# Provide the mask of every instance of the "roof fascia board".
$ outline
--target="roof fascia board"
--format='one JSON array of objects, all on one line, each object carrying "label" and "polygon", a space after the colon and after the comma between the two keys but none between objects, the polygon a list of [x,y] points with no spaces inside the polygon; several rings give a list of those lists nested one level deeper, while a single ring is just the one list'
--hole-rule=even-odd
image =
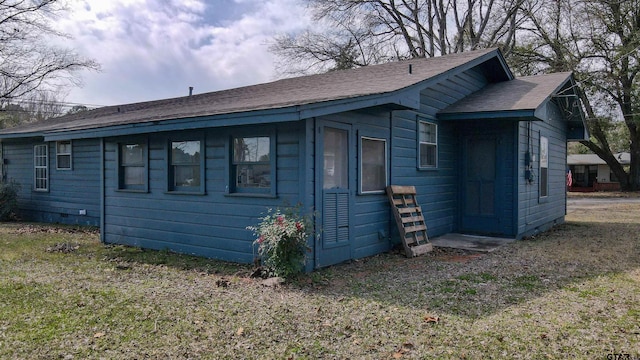
[{"label": "roof fascia board", "polygon": [[[508,65],[500,49],[496,48],[497,57],[500,63],[508,78],[508,80],[512,80],[515,79],[515,76]],[[492,53],[487,54],[488,55]]]},{"label": "roof fascia board", "polygon": [[409,101],[405,98],[400,98],[400,95],[394,94],[382,97],[378,96],[367,99],[344,101],[309,109],[296,106],[283,109],[272,110],[265,112],[265,110],[203,117],[167,120],[90,129],[72,130],[44,133],[45,141],[52,141],[66,139],[71,139],[135,135],[154,132],[201,129],[202,128],[263,124],[293,121],[297,121],[302,119],[342,112],[383,105],[397,105],[401,108],[418,109],[406,104],[408,103],[419,104],[419,101]]},{"label": "roof fascia board", "polygon": [[299,106],[300,115],[300,119],[310,118],[344,112],[379,106],[390,105],[396,105],[403,109],[411,109],[418,110],[420,107],[420,96],[419,92],[409,91],[405,88],[400,90],[388,93],[371,95],[354,98],[330,101],[322,103],[317,103]]},{"label": "roof fascia board", "polygon": [[[431,83],[429,82],[440,82],[442,78],[450,77],[453,73],[457,73],[466,71],[482,64],[494,58],[498,60],[501,66],[509,80],[515,79],[515,77],[508,66],[500,50],[496,48],[492,51],[485,54],[469,61],[454,68],[448,70],[431,78],[425,80],[426,85]],[[412,86],[419,85],[417,84]]]},{"label": "roof fascia board", "polygon": [[[590,137],[590,133],[582,107],[583,106],[578,106],[579,112],[579,118],[577,122],[571,118],[566,118],[568,123],[580,123],[582,128],[577,130],[575,126],[571,129],[568,140],[574,141],[577,140],[588,140]],[[564,86],[568,83],[570,84],[571,94],[576,97],[579,104],[581,104],[581,100],[575,90],[574,90],[577,85],[573,73],[570,73],[566,80],[561,83],[553,92],[551,96],[543,103],[546,107],[550,101],[557,95]],[[582,134],[576,136],[576,134],[580,133]]]},{"label": "roof fascia board", "polygon": [[537,117],[534,110],[513,110],[509,111],[505,110],[505,111],[472,112],[458,113],[445,113],[437,114],[436,117],[440,120],[452,121],[461,120],[473,120],[496,119],[504,119],[508,118],[519,121],[543,121],[541,117]]},{"label": "roof fascia board", "polygon": [[45,136],[44,133],[40,132],[27,132],[23,133],[8,133],[0,134],[0,140],[5,139],[19,139],[36,138]]},{"label": "roof fascia board", "polygon": [[587,140],[590,138],[590,134],[589,129],[585,115],[582,106],[582,100],[574,89],[577,85],[573,73],[571,73],[568,80],[570,83],[572,91],[572,94],[576,96],[579,106],[578,105],[579,113],[579,119],[575,122],[580,122],[584,130],[584,139]]},{"label": "roof fascia board", "polygon": [[547,114],[548,99],[547,99],[539,106],[534,110],[534,116],[540,119],[544,119],[545,117],[546,112]]},{"label": "roof fascia board", "polygon": [[383,105],[397,105],[402,108],[413,109],[419,109],[420,104],[419,97],[419,92],[408,96],[411,92],[403,90],[385,94],[378,94],[355,98],[345,99],[307,105],[284,108],[201,117],[165,120],[123,125],[118,125],[102,128],[71,130],[64,130],[56,132],[48,132],[44,134],[46,141],[65,139],[89,138],[128,135],[177,130],[184,130],[213,127],[259,124],[293,121],[319,116]]},{"label": "roof fascia board", "polygon": [[190,130],[214,127],[221,127],[241,125],[249,125],[273,123],[293,121],[299,120],[298,112],[295,106],[283,109],[265,110],[200,117],[154,121],[132,124],[118,125],[102,128],[85,129],[50,132],[44,134],[45,141],[51,141],[73,139],[106,137],[132,135],[160,132],[183,130]]}]

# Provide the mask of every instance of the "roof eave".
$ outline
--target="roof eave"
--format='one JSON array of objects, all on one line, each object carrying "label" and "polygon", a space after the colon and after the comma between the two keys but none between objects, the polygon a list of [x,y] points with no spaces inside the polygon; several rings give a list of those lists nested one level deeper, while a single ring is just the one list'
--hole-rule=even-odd
[{"label": "roof eave", "polygon": [[532,109],[528,109],[526,110],[506,110],[496,111],[474,112],[441,113],[437,114],[437,119],[448,121],[471,120],[503,119],[508,119],[516,121],[541,121],[543,120],[535,115],[536,111]]},{"label": "roof eave", "polygon": [[139,123],[112,125],[99,128],[75,129],[70,129],[46,132],[44,135],[44,141],[52,141],[72,139],[93,138],[132,135],[137,135],[156,132],[161,132],[181,130],[192,130],[210,127],[222,127],[236,125],[275,123],[279,122],[294,121],[299,119],[297,107],[293,106],[285,108],[270,109],[247,112],[242,112],[226,114],[185,118],[154,121]]},{"label": "roof eave", "polygon": [[7,139],[22,139],[33,138],[37,138],[45,136],[45,132],[38,131],[36,132],[12,133],[6,133],[0,134],[0,140]]},{"label": "roof eave", "polygon": [[282,108],[269,109],[196,117],[107,126],[99,128],[77,129],[68,129],[42,133],[46,141],[117,136],[142,134],[146,133],[182,130],[190,130],[214,127],[262,124],[295,121],[307,118],[379,106],[387,106],[394,109],[419,109],[419,101],[415,97],[405,96],[396,92],[388,93],[302,105],[290,106]]},{"label": "roof eave", "polygon": [[[586,120],[581,104],[582,101],[574,89],[577,85],[574,78],[573,73],[570,73],[565,81],[562,82],[553,92],[551,96],[545,101],[545,105],[553,99],[565,96],[573,97],[578,103],[578,115],[574,115],[566,118],[567,123],[570,124],[567,141],[575,141],[588,140],[590,137],[589,129]],[[564,95],[561,93],[567,90],[560,91],[568,82],[571,86],[567,89],[572,89],[570,94]]]}]

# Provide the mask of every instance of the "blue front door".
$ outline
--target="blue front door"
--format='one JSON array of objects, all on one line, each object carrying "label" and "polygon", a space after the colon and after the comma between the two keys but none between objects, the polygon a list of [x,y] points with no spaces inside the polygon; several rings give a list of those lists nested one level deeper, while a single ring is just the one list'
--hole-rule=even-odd
[{"label": "blue front door", "polygon": [[501,186],[501,167],[498,161],[499,149],[499,143],[497,135],[482,135],[474,134],[463,139],[462,189],[461,220],[461,228],[463,232],[488,234],[501,234],[505,231],[500,216],[504,204],[502,203],[504,186]]},{"label": "blue front door", "polygon": [[320,229],[320,236],[316,244],[316,267],[320,267],[338,263],[351,259],[352,255],[351,236],[352,184],[352,168],[351,163],[352,143],[350,126],[336,123],[323,123],[318,128],[318,136],[316,144],[316,154],[317,158],[316,165],[316,202],[321,212],[318,217],[317,225]]}]

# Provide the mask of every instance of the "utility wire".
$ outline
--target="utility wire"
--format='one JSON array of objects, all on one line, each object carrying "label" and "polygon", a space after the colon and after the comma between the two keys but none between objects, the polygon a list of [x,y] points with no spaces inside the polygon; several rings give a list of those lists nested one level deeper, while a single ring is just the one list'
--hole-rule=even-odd
[{"label": "utility wire", "polygon": [[12,100],[7,100],[5,105],[19,104],[42,105],[57,105],[65,107],[84,106],[88,108],[94,108],[103,107],[107,105],[88,104],[71,102],[57,101],[38,100],[24,99],[10,99]]}]

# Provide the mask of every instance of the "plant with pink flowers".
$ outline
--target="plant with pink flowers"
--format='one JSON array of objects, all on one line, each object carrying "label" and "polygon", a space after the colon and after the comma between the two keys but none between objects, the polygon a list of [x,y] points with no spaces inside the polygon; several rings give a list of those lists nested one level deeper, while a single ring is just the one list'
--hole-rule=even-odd
[{"label": "plant with pink flowers", "polygon": [[295,275],[303,271],[307,253],[309,249],[307,242],[313,228],[311,220],[307,217],[300,216],[298,207],[284,211],[269,209],[266,215],[260,219],[259,225],[246,227],[257,237],[254,243],[258,248],[258,253],[262,263],[273,275],[285,278]]}]

